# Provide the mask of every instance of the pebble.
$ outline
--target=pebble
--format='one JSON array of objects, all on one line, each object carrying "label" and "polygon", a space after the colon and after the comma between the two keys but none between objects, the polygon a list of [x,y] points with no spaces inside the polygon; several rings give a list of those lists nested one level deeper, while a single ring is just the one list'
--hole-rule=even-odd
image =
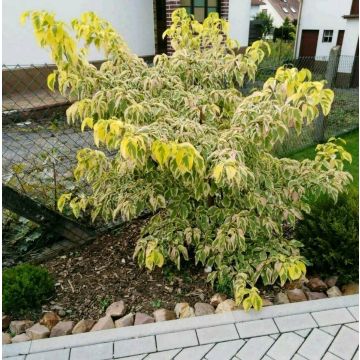
[{"label": "pebble", "polygon": [[299,289],[293,289],[287,291],[287,296],[289,300],[291,303],[305,301],[307,300],[306,296],[303,290]]},{"label": "pebble", "polygon": [[132,313],[130,313],[115,321],[115,327],[118,328],[130,326],[134,325],[134,314]]},{"label": "pebble", "polygon": [[227,295],[222,293],[217,293],[213,295],[210,300],[210,304],[215,307],[217,307],[219,304],[227,299]]},{"label": "pebble", "polygon": [[213,314],[215,311],[214,307],[212,305],[205,303],[199,302],[194,305],[195,315],[196,316],[201,316]]},{"label": "pebble", "polygon": [[340,290],[337,286],[333,286],[331,287],[326,291],[329,298],[335,297],[342,296],[342,292]]}]

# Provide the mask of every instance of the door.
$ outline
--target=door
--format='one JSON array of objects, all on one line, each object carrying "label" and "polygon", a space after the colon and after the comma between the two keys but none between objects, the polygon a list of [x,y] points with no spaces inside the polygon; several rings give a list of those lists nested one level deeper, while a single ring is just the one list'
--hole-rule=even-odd
[{"label": "door", "polygon": [[166,29],[166,0],[157,0],[154,2],[156,5],[156,29],[157,43],[156,50],[157,54],[166,53],[167,49],[167,40],[162,38],[162,34]]},{"label": "door", "polygon": [[299,56],[302,57],[315,57],[319,33],[319,30],[302,30],[302,34],[300,46],[300,51]]},{"label": "door", "polygon": [[338,34],[336,45],[339,46],[340,46],[340,48],[342,47],[344,35],[345,30],[340,30],[339,29]]}]

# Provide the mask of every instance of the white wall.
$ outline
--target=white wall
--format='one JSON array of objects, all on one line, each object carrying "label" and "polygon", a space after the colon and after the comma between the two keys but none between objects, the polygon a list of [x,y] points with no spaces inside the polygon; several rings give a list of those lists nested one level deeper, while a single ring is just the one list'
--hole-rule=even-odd
[{"label": "white wall", "polygon": [[[50,57],[46,50],[40,48],[35,40],[30,22],[28,22],[23,28],[20,24],[19,20],[20,16],[24,11],[31,10],[46,10],[54,12],[59,20],[68,21],[79,16],[82,13],[88,11],[94,11],[97,15],[110,21],[127,42],[132,51],[139,55],[155,55],[154,23],[153,0],[24,0],[3,0],[2,51],[3,59],[3,63],[8,65],[19,64],[25,65],[30,64],[41,64],[51,62]],[[89,55],[90,60],[102,60],[104,57],[93,48]]]},{"label": "white wall", "polygon": [[266,4],[260,6],[261,11],[264,9],[266,9],[268,14],[272,17],[273,21],[273,25],[274,27],[278,27],[282,26],[284,21],[277,11],[276,11],[268,0],[264,0],[262,1]]},{"label": "white wall", "polygon": [[[339,30],[345,30],[343,44],[341,54],[348,56],[354,56],[359,35],[358,20],[354,19],[344,19],[342,15],[349,15],[351,6],[352,0],[303,0],[301,17],[297,34],[297,44],[296,55],[299,56],[301,40],[302,30],[319,30],[319,34],[316,53],[317,58],[321,57],[328,56],[331,49],[336,45],[338,33]],[[333,30],[333,38],[331,43],[323,43],[322,40],[324,30]]]},{"label": "white wall", "polygon": [[260,11],[260,6],[251,6],[250,14],[250,18],[253,19]]},{"label": "white wall", "polygon": [[241,47],[248,45],[249,33],[250,20],[250,16],[251,0],[229,0],[229,15],[230,33],[230,37],[238,41],[239,41]]}]

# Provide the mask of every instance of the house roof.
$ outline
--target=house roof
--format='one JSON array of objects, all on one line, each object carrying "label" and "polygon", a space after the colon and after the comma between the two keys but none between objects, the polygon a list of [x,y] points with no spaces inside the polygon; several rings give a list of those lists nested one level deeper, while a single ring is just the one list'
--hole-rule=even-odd
[{"label": "house roof", "polygon": [[256,6],[265,5],[265,3],[261,0],[251,0],[251,6]]},{"label": "house roof", "polygon": [[298,18],[300,6],[300,0],[268,0],[268,3],[273,6],[273,7],[282,18],[284,20],[287,16],[290,20],[294,20]]}]

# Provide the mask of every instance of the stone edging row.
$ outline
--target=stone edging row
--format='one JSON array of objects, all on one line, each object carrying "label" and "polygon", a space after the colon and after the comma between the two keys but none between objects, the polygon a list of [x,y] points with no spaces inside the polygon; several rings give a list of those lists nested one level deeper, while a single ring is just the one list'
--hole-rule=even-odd
[{"label": "stone edging row", "polygon": [[45,339],[29,341],[15,344],[3,345],[3,356],[6,357],[30,353],[34,353],[95,344],[160,334],[216,326],[231,323],[264,319],[275,317],[292,315],[338,308],[354,306],[358,305],[359,295],[349,295],[345,296],[304,302],[279,305],[264,308],[259,312],[252,310],[246,312],[242,310],[238,310],[221,314],[208,315],[148,324],[131,327],[119,328],[107,330],[78,334],[70,336],[63,336]]}]

